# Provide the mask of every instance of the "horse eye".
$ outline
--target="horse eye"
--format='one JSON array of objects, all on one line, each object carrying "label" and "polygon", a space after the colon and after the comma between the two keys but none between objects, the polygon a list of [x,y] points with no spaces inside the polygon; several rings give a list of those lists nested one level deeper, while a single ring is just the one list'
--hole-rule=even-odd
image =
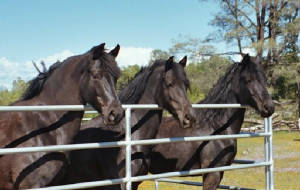
[{"label": "horse eye", "polygon": [[246,78],[246,80],[245,80],[247,84],[251,82],[251,79],[250,78]]},{"label": "horse eye", "polygon": [[167,87],[172,87],[173,86],[173,82],[171,81],[167,81],[166,83]]},{"label": "horse eye", "polygon": [[91,73],[91,77],[93,78],[97,78],[97,74],[96,74],[92,72]]},{"label": "horse eye", "polygon": [[98,72],[93,73],[92,71],[91,75],[93,79],[101,79],[103,77],[102,74],[101,74]]}]

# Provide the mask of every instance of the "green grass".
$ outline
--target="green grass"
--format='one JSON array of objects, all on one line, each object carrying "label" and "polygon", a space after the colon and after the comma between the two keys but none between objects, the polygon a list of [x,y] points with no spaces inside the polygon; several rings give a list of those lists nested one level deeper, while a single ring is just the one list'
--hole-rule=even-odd
[{"label": "green grass", "polygon": [[[284,131],[280,132],[274,132],[273,141],[273,153],[275,161],[274,167],[275,189],[282,190],[300,190],[300,136],[299,132],[293,132],[289,133]],[[246,169],[225,172],[225,174],[221,184],[260,189],[265,189],[265,180],[264,167],[260,168]],[[236,159],[254,159],[260,161],[264,161],[264,142],[263,138],[254,138],[250,139],[238,139],[238,153]],[[203,188],[178,184],[164,183],[160,183],[160,190],[199,190]],[[146,181],[140,185],[139,190],[150,190],[155,189],[153,182]],[[202,181],[202,177],[185,177],[180,179],[196,181]]]}]

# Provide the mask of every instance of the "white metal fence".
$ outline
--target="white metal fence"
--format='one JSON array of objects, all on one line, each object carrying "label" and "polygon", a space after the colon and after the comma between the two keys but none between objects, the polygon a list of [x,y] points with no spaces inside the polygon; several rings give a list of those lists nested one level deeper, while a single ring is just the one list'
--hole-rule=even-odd
[{"label": "white metal fence", "polygon": [[[117,184],[126,183],[127,190],[131,190],[132,182],[152,180],[169,177],[192,175],[214,172],[221,171],[226,171],[238,169],[242,169],[260,167],[265,167],[266,190],[274,190],[273,165],[272,142],[272,118],[270,117],[264,119],[264,132],[248,134],[220,135],[193,137],[181,137],[157,139],[137,140],[131,141],[131,129],[130,125],[131,111],[133,109],[160,109],[157,105],[151,104],[147,104],[143,105],[139,104],[140,105],[123,105],[123,108],[126,109],[125,115],[126,125],[125,141],[111,142],[87,143],[84,144],[58,145],[39,147],[7,148],[0,149],[0,155],[24,153],[41,152],[65,151],[70,150],[88,149],[103,148],[126,146],[126,174],[125,178],[104,180],[100,181],[79,183],[75,184],[56,186],[41,188],[37,188],[34,190],[61,190],[80,189]],[[256,162],[249,164],[243,164],[203,169],[197,169],[185,171],[170,172],[166,173],[141,176],[131,176],[131,146],[136,145],[145,145],[167,143],[171,143],[193,141],[201,141],[225,139],[250,138],[254,137],[264,137],[265,159],[263,162]],[[0,106],[0,112],[15,111],[61,111],[65,110],[72,111],[84,111],[82,110],[91,111],[90,107],[79,105],[53,105],[49,106]],[[194,104],[193,107],[198,109],[205,108],[209,108],[213,109],[218,108],[244,108],[246,107],[239,104]]]}]

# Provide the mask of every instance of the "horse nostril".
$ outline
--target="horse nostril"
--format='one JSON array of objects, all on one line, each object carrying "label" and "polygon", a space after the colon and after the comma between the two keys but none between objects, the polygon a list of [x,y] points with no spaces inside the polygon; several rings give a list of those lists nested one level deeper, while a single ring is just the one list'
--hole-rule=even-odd
[{"label": "horse nostril", "polygon": [[188,114],[186,114],[185,117],[186,120],[190,120],[191,118],[192,117]]},{"label": "horse nostril", "polygon": [[113,109],[109,114],[108,120],[111,122],[114,121],[116,116],[115,117],[115,113]]},{"label": "horse nostril", "polygon": [[183,120],[184,124],[188,125],[189,123],[190,125],[191,119],[192,119],[190,114],[185,114],[184,118],[184,122]]},{"label": "horse nostril", "polygon": [[264,104],[264,106],[263,106],[266,111],[269,111],[270,110],[270,106],[268,104]]}]

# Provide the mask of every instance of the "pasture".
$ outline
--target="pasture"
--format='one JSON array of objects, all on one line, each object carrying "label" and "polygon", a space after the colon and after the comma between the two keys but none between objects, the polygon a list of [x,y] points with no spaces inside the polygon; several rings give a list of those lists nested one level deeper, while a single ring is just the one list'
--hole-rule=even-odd
[{"label": "pasture", "polygon": [[[300,136],[299,132],[293,132],[280,131],[274,132],[273,141],[273,150],[275,163],[274,167],[275,189],[278,190],[299,190],[300,188]],[[264,189],[265,182],[264,171],[264,167],[259,168],[248,169],[225,172],[224,178],[221,184],[226,185],[230,185],[242,187],[255,188],[259,190]],[[251,139],[238,139],[238,153],[236,159],[254,159],[261,162],[264,159],[263,154],[263,145],[264,141],[263,138],[255,138]],[[164,183],[160,181],[159,190],[197,190],[203,189],[201,187],[197,187],[178,184]],[[149,190],[155,189],[154,182],[147,181],[140,184],[139,190]],[[180,179],[195,181],[202,181],[202,177],[185,177]]]}]

